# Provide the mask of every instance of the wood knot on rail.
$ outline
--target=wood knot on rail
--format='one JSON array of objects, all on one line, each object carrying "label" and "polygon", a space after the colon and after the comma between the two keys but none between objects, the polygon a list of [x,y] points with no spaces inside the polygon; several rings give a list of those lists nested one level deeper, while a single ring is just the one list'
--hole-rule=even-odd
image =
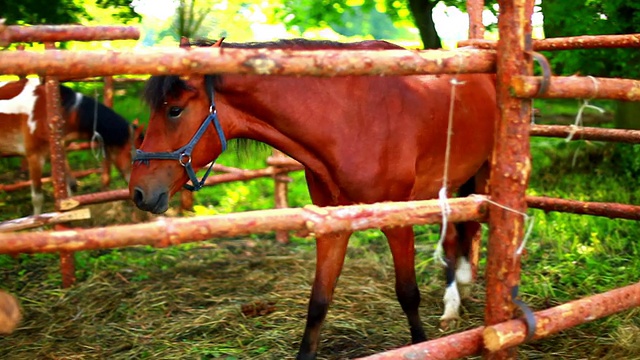
[{"label": "wood knot on rail", "polygon": [[256,74],[263,75],[267,75],[271,74],[276,73],[281,66],[274,60],[269,58],[265,54],[260,54],[253,57],[248,58],[242,65],[253,70]]}]

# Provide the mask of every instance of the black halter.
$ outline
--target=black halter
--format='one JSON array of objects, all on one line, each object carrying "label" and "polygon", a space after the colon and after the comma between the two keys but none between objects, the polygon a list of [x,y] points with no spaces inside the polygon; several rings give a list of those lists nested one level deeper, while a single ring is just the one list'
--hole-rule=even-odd
[{"label": "black halter", "polygon": [[210,76],[205,76],[206,86],[209,95],[210,103],[209,114],[192,138],[187,144],[176,150],[171,152],[145,152],[138,149],[134,157],[133,162],[139,161],[148,165],[150,159],[176,160],[184,167],[193,185],[185,184],[184,188],[191,191],[199,191],[203,186],[212,169],[213,161],[200,181],[198,179],[191,163],[192,160],[191,155],[193,149],[207,129],[208,125],[212,123],[219,137],[221,145],[221,152],[225,151],[227,147],[227,142],[217,116],[217,111],[215,107],[214,97],[213,78]]}]

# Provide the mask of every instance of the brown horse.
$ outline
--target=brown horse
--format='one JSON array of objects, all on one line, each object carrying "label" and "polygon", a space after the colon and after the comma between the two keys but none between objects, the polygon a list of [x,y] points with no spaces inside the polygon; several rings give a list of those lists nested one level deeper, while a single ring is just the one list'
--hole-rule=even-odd
[{"label": "brown horse", "polygon": [[[4,155],[26,156],[31,181],[32,199],[35,215],[42,211],[43,197],[41,186],[42,168],[49,153],[49,129],[47,121],[45,88],[38,79],[30,78],[12,82],[0,83],[0,153]],[[142,140],[141,127],[133,127],[123,118],[108,107],[65,86],[60,86],[61,103],[65,120],[65,140],[84,139],[88,140],[93,137],[94,127],[104,143],[105,157],[102,180],[103,187],[108,186],[109,177],[104,175],[110,171],[110,163],[113,163],[127,181],[130,177],[132,153],[134,142],[141,144]],[[75,181],[70,175],[69,167],[67,163],[67,183],[69,187],[74,187]]]},{"label": "brown horse", "polygon": [[[145,96],[152,110],[146,137],[136,156],[129,186],[133,201],[141,209],[160,214],[167,210],[169,198],[190,179],[197,190],[204,180],[198,180],[194,171],[215,159],[226,147],[226,139],[245,138],[266,143],[284,152],[305,165],[308,186],[313,204],[326,206],[436,198],[442,186],[453,76],[348,76],[335,78],[243,75],[184,76],[154,76],[147,82]],[[473,180],[490,157],[497,113],[494,75],[457,75],[447,187],[467,194],[476,190]],[[319,341],[319,332],[329,307],[337,280],[342,268],[350,232],[317,235],[317,263],[305,330],[297,359],[315,359]],[[418,313],[420,298],[414,267],[414,234],[411,226],[382,229],[388,240],[394,261],[397,297],[408,319],[413,343],[424,341],[426,337]],[[445,242],[447,286],[443,321],[457,318],[460,300],[455,282],[470,282],[469,240],[479,229],[478,223],[465,223],[447,227]],[[349,44],[300,40],[284,40],[270,43],[226,44],[222,47],[309,49],[400,49],[384,41],[371,41]]]}]

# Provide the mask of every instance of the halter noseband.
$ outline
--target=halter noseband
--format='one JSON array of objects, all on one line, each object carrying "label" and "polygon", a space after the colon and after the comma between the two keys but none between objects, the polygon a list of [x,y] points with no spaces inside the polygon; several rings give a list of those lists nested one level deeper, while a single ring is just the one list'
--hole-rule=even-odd
[{"label": "halter noseband", "polygon": [[198,179],[191,163],[191,154],[193,149],[207,129],[208,125],[212,123],[219,137],[221,145],[221,152],[225,151],[227,147],[227,142],[217,116],[217,111],[215,107],[214,97],[213,80],[211,76],[206,76],[206,86],[208,91],[210,102],[210,113],[206,118],[192,138],[187,144],[176,150],[171,152],[145,152],[139,149],[137,150],[133,160],[134,163],[138,161],[148,165],[150,159],[172,160],[176,160],[184,167],[187,174],[193,185],[185,184],[184,188],[191,191],[199,191],[203,186],[212,169],[214,163],[213,160],[201,180]]}]

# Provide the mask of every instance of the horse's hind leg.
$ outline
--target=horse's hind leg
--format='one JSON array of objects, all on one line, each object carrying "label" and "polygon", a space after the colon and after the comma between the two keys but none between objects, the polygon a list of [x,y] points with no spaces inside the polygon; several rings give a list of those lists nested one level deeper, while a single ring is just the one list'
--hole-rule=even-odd
[{"label": "horse's hind leg", "polygon": [[420,318],[418,310],[420,302],[420,293],[416,282],[415,265],[414,233],[412,227],[383,228],[382,230],[388,240],[391,252],[393,257],[396,280],[395,288],[397,297],[400,304],[407,317],[410,328],[412,343],[418,343],[426,340],[426,336]]},{"label": "horse's hind leg", "polygon": [[318,235],[316,240],[317,248],[317,254],[316,271],[309,305],[306,325],[297,360],[315,360],[320,338],[320,329],[328,311],[329,306],[332,300],[334,290],[344,262],[350,232],[342,232],[338,233]]},{"label": "horse's hind leg", "polygon": [[[481,238],[481,226],[479,222],[471,221],[457,224],[456,228],[458,232],[458,247],[459,245],[458,258],[456,261],[456,278],[461,293],[463,297],[469,297],[472,283],[476,275],[473,270],[477,268]],[[487,194],[488,190],[490,169],[487,161],[472,178],[459,189],[458,196],[463,197],[473,194]]]},{"label": "horse's hind leg", "polygon": [[[458,319],[461,297],[469,297],[473,279],[472,262],[478,261],[472,250],[475,241],[479,246],[480,223],[473,221],[469,221],[455,224],[448,223],[444,244],[446,266],[445,267],[446,288],[444,297],[445,309],[441,319],[441,326],[444,328],[448,327],[450,321]],[[459,188],[458,196],[462,197],[477,193],[486,193],[489,176],[488,162],[479,169],[478,173]]]},{"label": "horse's hind leg", "polygon": [[457,284],[456,264],[459,252],[458,239],[458,234],[456,228],[453,223],[448,223],[443,244],[444,251],[445,269],[445,275],[446,287],[443,300],[444,302],[444,312],[440,319],[441,321],[441,327],[446,329],[451,321],[455,321],[459,319],[459,309],[461,300]]}]

